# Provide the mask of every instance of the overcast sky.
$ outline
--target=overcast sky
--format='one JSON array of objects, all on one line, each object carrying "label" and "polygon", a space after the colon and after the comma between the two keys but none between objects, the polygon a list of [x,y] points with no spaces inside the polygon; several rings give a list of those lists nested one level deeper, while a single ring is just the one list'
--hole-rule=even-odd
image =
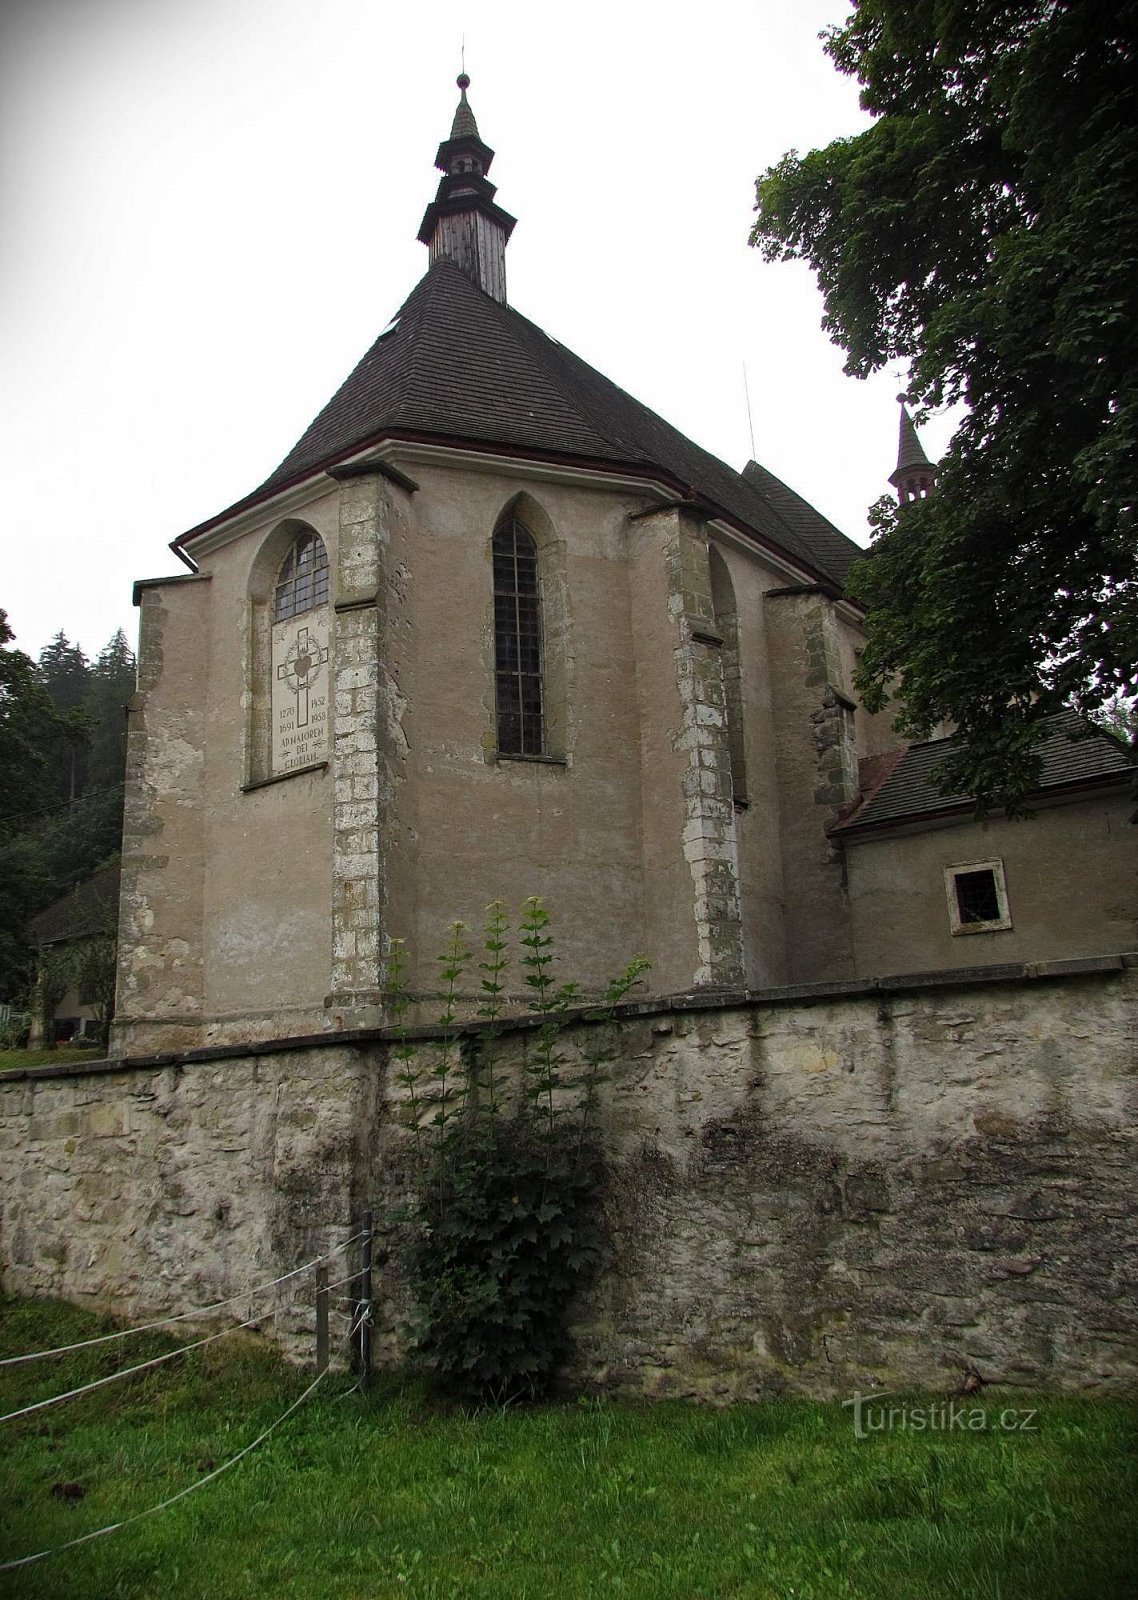
[{"label": "overcast sky", "polygon": [[[586,0],[558,9],[520,0],[441,0],[419,7],[374,0],[7,0],[0,24],[0,417],[5,527],[0,597],[21,648],[35,654],[60,627],[93,655],[120,624],[135,642],[131,581],[181,569],[167,542],[249,492],[273,469],[396,310],[428,264],[415,233],[437,181],[432,158],[452,119],[463,34],[472,105],[495,160],[499,202],[519,219],[507,255],[510,303],[714,453],[741,469],[751,452],[742,372],[746,363],[757,458],[863,544],[867,511],[895,462],[898,372],[856,382],[820,328],[821,302],[807,268],[766,264],[748,244],[755,176],[792,146],[804,151],[864,125],[854,84],[834,73],[816,36],[848,10],[839,0],[703,0],[699,5]],[[948,440],[944,419],[923,435],[934,458]]]}]

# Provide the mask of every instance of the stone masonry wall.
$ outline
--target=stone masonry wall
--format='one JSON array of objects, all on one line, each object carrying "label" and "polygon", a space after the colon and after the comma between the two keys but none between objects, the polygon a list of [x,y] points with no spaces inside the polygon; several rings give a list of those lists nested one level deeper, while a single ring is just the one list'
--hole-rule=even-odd
[{"label": "stone masonry wall", "polygon": [[[13,1076],[0,1083],[0,1256],[6,1293],[55,1295],[138,1321],[208,1305],[274,1278],[351,1237],[348,1221],[365,1209],[372,1176],[369,1161],[383,1068],[374,1048],[332,1047],[154,1066]],[[275,1315],[260,1327],[299,1360],[312,1359],[314,1335],[314,1278],[309,1275],[232,1308],[238,1322],[267,1306]],[[330,1263],[331,1282],[352,1268],[338,1270]]]},{"label": "stone masonry wall", "polygon": [[[579,1310],[573,1385],[720,1399],[794,1391],[833,1396],[869,1386],[947,1388],[972,1371],[988,1382],[1121,1391],[1138,1382],[1138,1199],[1134,1147],[1138,1105],[1138,957],[687,999],[624,1008],[620,1057],[605,1090],[604,1125],[611,1158],[609,1263]],[[400,1195],[401,1133],[380,1034],[249,1053],[194,1051],[177,1063],[110,1063],[104,1070],[36,1069],[0,1077],[0,1257],[5,1291],[62,1295],[137,1317],[196,1306],[287,1270],[347,1234],[349,1220],[370,1203],[380,1218]],[[311,1283],[282,1287],[272,1334],[298,1359],[312,1357]],[[401,1313],[397,1279],[380,1241],[380,1352],[397,1360]],[[523,1050],[529,1033],[519,1027],[505,1048]]]}]

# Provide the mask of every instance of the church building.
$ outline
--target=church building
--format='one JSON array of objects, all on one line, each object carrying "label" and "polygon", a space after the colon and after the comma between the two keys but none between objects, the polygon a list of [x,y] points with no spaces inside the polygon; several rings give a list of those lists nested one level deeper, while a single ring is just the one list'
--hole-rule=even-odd
[{"label": "church building", "polygon": [[[918,971],[1097,955],[1136,947],[1138,831],[1130,826],[1132,758],[1119,742],[1056,719],[1031,820],[976,822],[967,799],[941,797],[932,778],[944,742],[902,747],[887,714],[867,715],[851,687],[864,621],[842,584],[861,549],[756,461],[737,472],[698,447],[516,311],[507,299],[506,250],[515,220],[500,207],[463,75],[453,128],[436,155],[442,176],[418,233],[430,256],[427,272],[280,466],[250,495],[174,541],[184,574],[140,582],[139,687],[131,707],[114,1055],[127,1055],[369,1027],[382,1021],[386,942],[406,939],[411,989],[429,992],[451,921],[479,928],[487,903],[543,896],[554,921],[561,975],[596,989],[637,954],[649,958],[651,993],[758,991]],[[903,409],[896,487],[903,502],[935,490],[935,474]]]}]

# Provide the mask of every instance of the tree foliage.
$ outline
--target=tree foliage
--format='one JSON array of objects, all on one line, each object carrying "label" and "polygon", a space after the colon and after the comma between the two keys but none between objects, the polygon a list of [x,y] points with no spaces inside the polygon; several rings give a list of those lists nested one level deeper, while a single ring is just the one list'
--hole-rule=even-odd
[{"label": "tree foliage", "polygon": [[120,848],[125,760],[125,703],[134,690],[134,658],[120,629],[92,665],[61,631],[41,653],[38,663],[13,646],[14,633],[0,610],[0,1000],[28,999],[36,960],[27,924],[35,915],[89,875]]},{"label": "tree foliage", "polygon": [[968,409],[940,466],[940,494],[901,509],[884,500],[873,509],[873,552],[850,574],[849,591],[866,606],[869,635],[858,684],[871,708],[895,700],[900,730],[925,737],[945,718],[959,725],[962,746],[943,772],[946,782],[1017,809],[1037,776],[1040,719],[1066,704],[1090,715],[1105,701],[1138,693],[1138,583],[1134,535],[1138,429],[1138,145],[1134,93],[1138,6],[1087,0],[860,0],[846,25],[828,33],[825,47],[839,71],[858,79],[872,126],[802,158],[793,151],[759,180],[753,241],[769,259],[805,259],[816,272],[825,302],[824,326],[848,354],[847,371],[860,377],[897,360],[908,363],[910,396],[921,409],[963,400]]}]

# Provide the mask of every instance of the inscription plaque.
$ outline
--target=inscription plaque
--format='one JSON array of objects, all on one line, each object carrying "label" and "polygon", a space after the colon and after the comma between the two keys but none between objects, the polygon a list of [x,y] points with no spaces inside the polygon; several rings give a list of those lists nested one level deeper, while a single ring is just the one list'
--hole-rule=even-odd
[{"label": "inscription plaque", "polygon": [[320,607],[272,627],[272,771],[275,776],[328,758],[329,646],[329,607]]}]

